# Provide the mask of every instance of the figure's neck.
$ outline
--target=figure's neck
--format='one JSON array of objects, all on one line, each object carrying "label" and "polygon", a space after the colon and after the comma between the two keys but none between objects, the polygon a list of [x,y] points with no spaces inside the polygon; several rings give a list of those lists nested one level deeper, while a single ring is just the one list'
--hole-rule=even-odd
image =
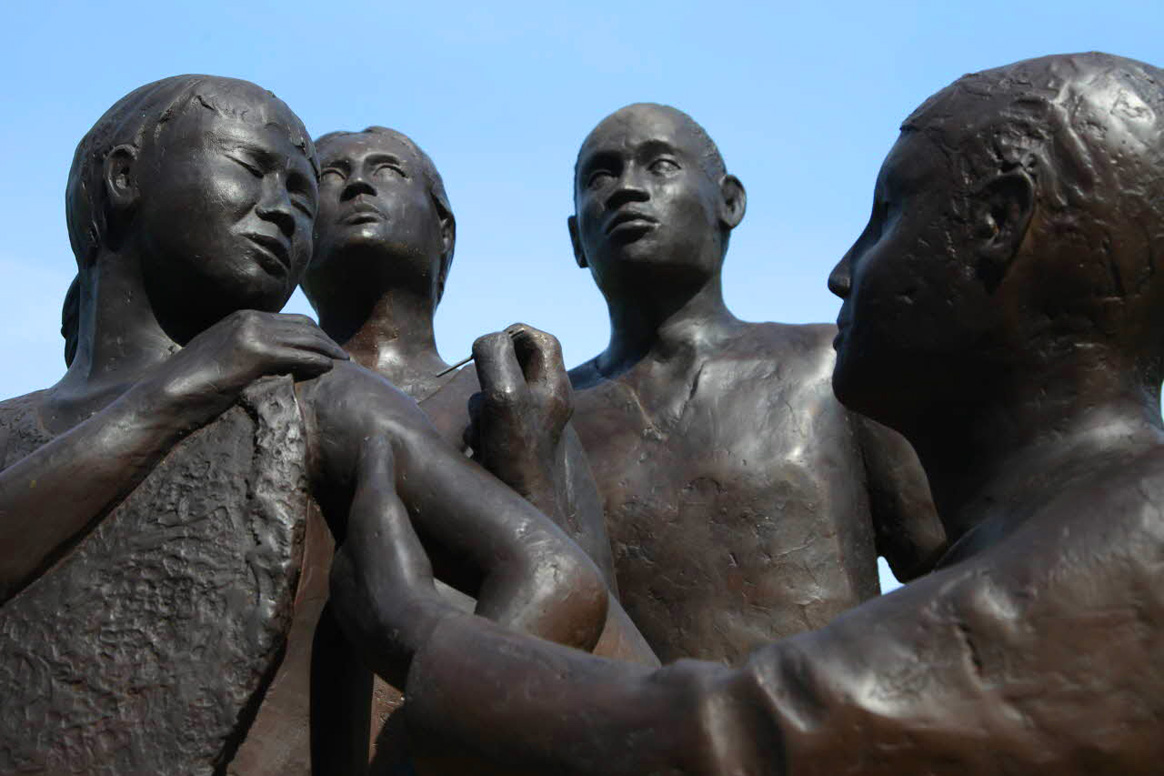
[{"label": "figure's neck", "polygon": [[365,307],[362,315],[352,317],[353,305],[334,305],[336,313],[321,317],[321,327],[352,355],[357,363],[385,375],[394,382],[403,383],[424,375],[433,376],[447,366],[437,351],[433,326],[435,300],[430,293],[418,293],[410,289],[396,288],[387,290]]},{"label": "figure's neck", "polygon": [[89,269],[82,273],[80,288],[77,351],[68,371],[58,386],[59,393],[83,404],[104,395],[118,395],[139,379],[143,372],[168,358],[180,347],[163,329],[150,306],[135,256],[104,251]]},{"label": "figure's neck", "polygon": [[1050,502],[1074,481],[1105,466],[1118,465],[1164,442],[1158,395],[1130,381],[1120,385],[1120,377],[1131,371],[1102,368],[1034,376],[1004,391],[1000,401],[969,406],[935,408],[930,418],[923,418],[907,436],[912,440],[926,471],[935,503],[952,544],[987,520],[1000,530],[1010,530],[1040,505]]},{"label": "figure's neck", "polygon": [[721,277],[717,274],[698,287],[668,287],[662,284],[618,296],[609,295],[607,299],[611,326],[611,338],[608,347],[597,359],[598,370],[609,376],[618,374],[647,358],[661,362],[700,357],[710,343],[717,342],[739,323],[723,302]]}]

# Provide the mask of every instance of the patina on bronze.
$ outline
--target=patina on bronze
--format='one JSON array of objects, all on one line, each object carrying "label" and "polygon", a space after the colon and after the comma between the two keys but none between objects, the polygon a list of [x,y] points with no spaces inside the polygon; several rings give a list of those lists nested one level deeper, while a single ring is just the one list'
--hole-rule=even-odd
[{"label": "patina on bronze", "polygon": [[[573,397],[556,338],[520,324],[476,341],[477,370],[454,371],[437,352],[433,324],[455,250],[456,222],[441,176],[431,158],[407,136],[385,127],[371,127],[361,132],[333,132],[316,139],[321,169],[315,252],[301,285],[319,315],[322,329],[345,348],[356,362],[380,374],[418,401],[452,445],[470,441],[476,459],[557,522],[601,567],[613,587],[611,554],[597,491],[583,451],[569,423]],[[362,766],[346,759],[360,748],[349,745],[352,729],[367,728],[368,695],[372,691],[373,774],[407,771],[408,750],[396,712],[403,700],[399,692],[380,680],[370,689],[371,674],[357,660],[343,656],[348,647],[332,634],[330,614],[325,614],[317,632],[314,657],[313,754],[316,773],[352,774]],[[618,605],[609,610],[616,621],[596,648],[596,653],[658,664]],[[457,558],[436,559],[446,578],[456,573]],[[473,600],[453,597],[471,612]]]},{"label": "patina on bronze", "polygon": [[575,420],[603,495],[623,604],[663,660],[691,657],[735,661],[767,641],[817,627],[879,591],[875,558],[884,555],[900,579],[909,579],[931,568],[945,544],[915,453],[898,435],[841,407],[830,389],[835,326],[743,322],[724,303],[721,275],[731,233],[745,217],[746,193],[705,131],[686,114],[667,106],[636,103],[602,120],[581,145],[575,172],[575,207],[569,226],[578,263],[589,270],[609,308],[611,336],[607,350],[570,372],[576,392]]},{"label": "patina on bronze", "polygon": [[554,647],[446,609],[423,582],[426,560],[404,520],[352,524],[351,551],[411,560],[393,580],[365,578],[349,567],[333,579],[337,593],[370,597],[385,628],[396,628],[405,649],[385,652],[408,666],[409,728],[449,753],[455,743],[516,770],[577,774],[838,774],[1158,773],[1163,756],[1164,678],[1159,658],[1164,646],[1164,432],[1158,394],[1164,370],[1164,276],[1155,265],[1164,250],[1164,71],[1103,53],[1038,58],[964,77],[934,96],[908,118],[878,177],[870,223],[830,277],[830,286],[844,301],[838,321],[835,390],[846,404],[902,431],[919,453],[953,546],[937,571],[835,619],[827,627],[762,647],[738,668],[685,660],[655,672]]},{"label": "patina on bronze", "polygon": [[[302,605],[310,582],[314,503],[343,547],[348,516],[367,522],[411,512],[435,547],[459,559],[457,582],[476,598],[478,612],[520,629],[589,649],[599,639],[608,603],[599,570],[554,524],[443,440],[412,400],[355,363],[307,317],[278,314],[310,256],[318,187],[314,146],[297,117],[275,96],[247,82],[207,76],[179,76],[143,86],[116,103],[79,144],[67,191],[69,233],[79,266],[76,340],[68,373],[54,387],[0,404],[4,467],[0,479],[0,770],[90,773],[288,773],[308,766],[302,669],[319,603]],[[370,570],[348,560],[343,567],[363,576],[407,568],[381,555]],[[371,619],[351,626],[366,642],[384,641]],[[400,682],[378,653],[370,664]]]}]

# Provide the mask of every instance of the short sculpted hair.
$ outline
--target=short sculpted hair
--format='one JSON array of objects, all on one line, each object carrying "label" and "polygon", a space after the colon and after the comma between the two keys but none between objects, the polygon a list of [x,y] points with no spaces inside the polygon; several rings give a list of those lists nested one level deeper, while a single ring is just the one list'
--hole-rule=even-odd
[{"label": "short sculpted hair", "polygon": [[[920,133],[931,139],[950,161],[952,178],[969,194],[995,174],[1021,170],[1035,182],[1038,218],[1031,223],[1050,271],[1072,274],[1076,281],[1066,286],[1075,289],[1072,298],[1051,299],[1047,308],[1065,320],[1077,331],[1108,339],[1115,332],[1131,335],[1137,351],[1158,361],[1164,350],[1164,233],[1164,70],[1126,58],[1095,52],[1039,58],[964,76],[923,103],[901,126],[904,133]],[[1121,322],[1113,328],[1112,315]]]},{"label": "short sculpted hair", "polygon": [[[168,122],[193,104],[226,115],[243,115],[222,95],[243,88],[258,88],[246,81],[206,75],[180,75],[159,80],[136,89],[115,103],[93,126],[78,145],[69,175],[66,193],[66,214],[69,237],[79,268],[87,267],[118,226],[112,222],[103,180],[105,162],[111,151],[119,146],[127,145],[139,150],[157,142]],[[290,128],[295,143],[309,159],[318,174],[318,166],[312,142],[304,127],[296,118]]]}]

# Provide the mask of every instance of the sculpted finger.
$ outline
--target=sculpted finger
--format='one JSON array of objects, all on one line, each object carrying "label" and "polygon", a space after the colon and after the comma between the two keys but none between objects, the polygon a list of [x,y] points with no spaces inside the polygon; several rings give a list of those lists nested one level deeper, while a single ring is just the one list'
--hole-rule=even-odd
[{"label": "sculpted finger", "polygon": [[314,325],[310,326],[291,325],[278,327],[272,334],[272,338],[281,345],[293,347],[317,353],[338,360],[349,360],[350,356],[336,343],[320,329]]},{"label": "sculpted finger", "polygon": [[344,349],[329,336],[310,318],[300,315],[284,315],[280,314],[277,330],[284,336],[291,338],[302,346],[341,360],[348,360],[350,357]]},{"label": "sculpted finger", "polygon": [[517,358],[511,338],[504,332],[483,335],[474,342],[473,353],[479,381],[488,401],[514,403],[525,389],[525,378]]},{"label": "sculpted finger", "polygon": [[553,335],[524,324],[515,324],[506,329],[513,342],[516,355],[531,389],[540,393],[545,398],[561,405],[562,411],[569,413],[572,402],[572,392],[559,341]]},{"label": "sculpted finger", "polygon": [[267,354],[268,367],[263,372],[267,374],[290,374],[298,379],[311,379],[329,371],[334,367],[335,359],[327,355],[310,350],[282,345],[271,348]]},{"label": "sculpted finger", "polygon": [[462,441],[465,447],[479,454],[480,450],[481,431],[480,430],[482,410],[484,395],[480,392],[476,392],[469,399],[467,405],[469,421],[462,435]]}]

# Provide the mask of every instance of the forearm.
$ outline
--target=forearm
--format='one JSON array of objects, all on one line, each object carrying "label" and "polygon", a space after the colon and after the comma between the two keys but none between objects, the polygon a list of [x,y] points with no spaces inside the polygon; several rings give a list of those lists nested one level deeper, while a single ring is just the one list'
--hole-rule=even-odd
[{"label": "forearm", "polygon": [[758,773],[757,764],[764,762],[746,720],[755,717],[754,698],[735,684],[738,674],[718,665],[688,661],[659,670],[603,659],[511,633],[470,616],[444,619],[415,658],[407,682],[409,729],[422,753],[446,765],[460,758],[483,760],[513,772],[569,774],[669,774]]},{"label": "forearm", "polygon": [[425,538],[480,569],[483,581],[476,592],[478,614],[510,627],[571,646],[590,649],[598,639],[606,616],[608,593],[597,568],[573,542],[543,514],[480,468],[432,436],[409,433],[403,443],[398,482],[401,497],[408,505],[417,531]]},{"label": "forearm", "polygon": [[193,428],[188,419],[153,402],[147,389],[129,392],[97,414],[0,472],[0,545],[6,549],[0,561],[0,603],[7,600],[25,586],[37,571],[48,565],[71,540],[105,514],[133,489],[176,442]]}]

